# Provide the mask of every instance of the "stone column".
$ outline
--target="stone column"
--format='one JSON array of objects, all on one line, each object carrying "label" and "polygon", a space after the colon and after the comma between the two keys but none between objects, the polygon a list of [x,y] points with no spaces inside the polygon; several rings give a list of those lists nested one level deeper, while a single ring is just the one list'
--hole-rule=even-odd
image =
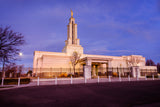
[{"label": "stone column", "polygon": [[100,72],[105,73],[106,71],[106,69],[107,65],[105,64],[101,64],[101,69],[102,71]]},{"label": "stone column", "polygon": [[112,61],[108,61],[108,68],[111,68],[112,67],[111,62]]},{"label": "stone column", "polygon": [[94,64],[93,66],[93,73],[92,71],[93,74],[91,75],[96,76],[95,71],[96,69]]},{"label": "stone column", "polygon": [[108,76],[111,75],[112,69],[111,61],[108,61]]},{"label": "stone column", "polygon": [[135,77],[140,77],[140,70],[138,66],[133,66],[132,69],[132,76]]},{"label": "stone column", "polygon": [[91,79],[91,60],[86,59],[88,60],[86,60],[86,65],[84,67],[84,78],[87,79]]}]

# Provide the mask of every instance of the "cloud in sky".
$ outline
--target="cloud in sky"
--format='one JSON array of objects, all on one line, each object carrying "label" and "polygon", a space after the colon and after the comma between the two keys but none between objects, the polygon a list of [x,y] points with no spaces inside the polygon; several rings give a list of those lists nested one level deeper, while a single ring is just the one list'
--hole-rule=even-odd
[{"label": "cloud in sky", "polygon": [[50,0],[46,1],[42,0],[13,0],[15,1],[7,0],[1,0],[0,7],[1,12],[0,23],[3,27],[7,25],[11,25],[11,29],[17,32],[21,32],[25,37],[27,44],[22,47],[23,54],[26,55],[22,58],[22,62],[28,66],[32,66],[33,56],[34,50],[45,51],[55,51],[60,52],[65,44],[64,42],[67,38],[67,27],[68,21],[70,17],[70,9],[72,9],[74,13],[74,16],[78,25],[78,38],[80,38],[80,43],[84,48],[84,52],[92,54],[111,55],[120,56],[124,55],[139,54],[143,55],[144,57],[153,59],[156,63],[160,61],[160,56],[158,56],[160,52],[160,47],[159,43],[160,37],[160,30],[159,32],[160,24],[160,12],[158,6],[159,2],[155,0],[149,0],[145,1],[141,0],[99,0],[71,0],[67,1],[63,0]]}]

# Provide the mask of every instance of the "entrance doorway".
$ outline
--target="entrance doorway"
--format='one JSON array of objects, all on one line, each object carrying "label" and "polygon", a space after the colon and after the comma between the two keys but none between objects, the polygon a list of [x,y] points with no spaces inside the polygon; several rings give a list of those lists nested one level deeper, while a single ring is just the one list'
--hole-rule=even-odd
[{"label": "entrance doorway", "polygon": [[97,63],[93,62],[92,64],[91,75],[94,76],[98,76],[98,72],[100,72],[100,63]]},{"label": "entrance doorway", "polygon": [[[110,58],[104,58],[100,57],[102,58],[96,57],[85,57],[81,59],[80,62],[82,66],[83,64],[84,77],[85,76],[87,78],[91,78],[91,76],[105,76],[109,73],[107,73],[108,71],[108,67],[109,67],[112,65],[110,64],[112,59]],[[84,67],[83,63],[84,64],[86,65]]]}]

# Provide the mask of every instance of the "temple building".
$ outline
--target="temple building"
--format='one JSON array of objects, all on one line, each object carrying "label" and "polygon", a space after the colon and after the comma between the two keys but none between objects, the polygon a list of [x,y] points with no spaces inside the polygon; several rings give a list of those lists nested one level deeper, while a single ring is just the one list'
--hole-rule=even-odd
[{"label": "temple building", "polygon": [[[80,71],[78,72],[83,72],[85,78],[90,78],[93,76],[98,75],[97,71],[98,72],[106,73],[106,72],[110,71],[114,72],[115,69],[110,69],[113,68],[122,68],[126,69],[126,68],[130,69],[132,77],[142,77],[141,72],[145,71],[146,73],[149,68],[151,70],[148,72],[156,72],[157,69],[156,66],[145,66],[145,57],[144,57],[140,55],[120,56],[112,56],[96,55],[84,54],[83,49],[83,48],[80,44],[80,39],[78,39],[77,32],[77,25],[75,22],[75,18],[73,17],[73,13],[71,10],[71,16],[69,20],[69,24],[67,26],[67,40],[65,41],[65,45],[62,51],[63,52],[54,52],[36,51],[34,52],[33,69],[34,67],[33,72],[37,75],[44,74],[42,75],[54,77],[53,76],[57,73],[55,72],[60,72],[73,73],[72,67],[71,58],[74,52],[77,52],[80,56],[79,62],[76,66],[76,69],[78,69],[79,67]],[[103,68],[104,69],[99,69],[99,68]],[[123,70],[124,72],[126,71],[124,70]],[[116,72],[119,70],[115,71]]]}]

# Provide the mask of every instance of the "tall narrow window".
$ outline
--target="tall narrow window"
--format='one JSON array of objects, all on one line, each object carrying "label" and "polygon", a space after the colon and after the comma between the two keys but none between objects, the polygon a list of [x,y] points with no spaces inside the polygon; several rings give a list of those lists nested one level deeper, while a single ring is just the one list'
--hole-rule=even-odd
[{"label": "tall narrow window", "polygon": [[73,29],[73,20],[72,22],[72,44],[74,44],[74,35],[73,32],[74,34]]}]

